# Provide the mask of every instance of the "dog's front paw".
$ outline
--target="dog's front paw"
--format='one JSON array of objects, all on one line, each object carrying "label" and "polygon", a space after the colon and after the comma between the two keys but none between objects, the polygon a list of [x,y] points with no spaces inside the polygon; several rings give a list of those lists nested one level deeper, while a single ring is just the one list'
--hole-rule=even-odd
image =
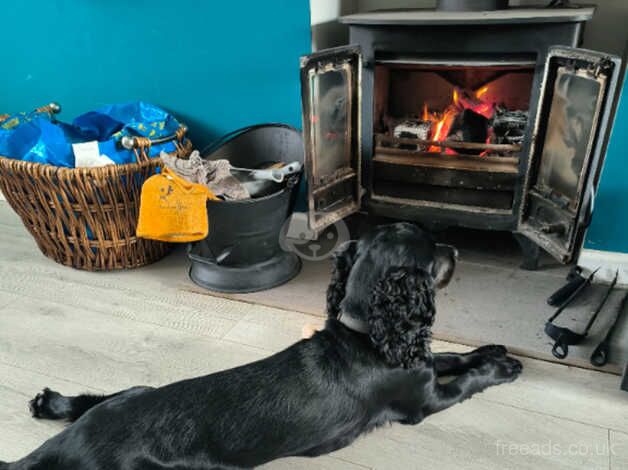
[{"label": "dog's front paw", "polygon": [[48,388],[44,388],[41,392],[36,395],[34,399],[30,400],[29,405],[29,409],[32,417],[39,419],[58,419],[61,411],[60,409],[61,402],[66,398],[57,392],[53,391]]},{"label": "dog's front paw", "polygon": [[512,382],[520,375],[523,369],[522,363],[518,360],[511,357],[505,356],[500,358],[496,358],[492,361],[494,369],[494,377],[500,382]]},{"label": "dog's front paw", "polygon": [[506,347],[502,345],[485,345],[474,350],[472,354],[476,354],[487,357],[505,357],[507,353]]}]

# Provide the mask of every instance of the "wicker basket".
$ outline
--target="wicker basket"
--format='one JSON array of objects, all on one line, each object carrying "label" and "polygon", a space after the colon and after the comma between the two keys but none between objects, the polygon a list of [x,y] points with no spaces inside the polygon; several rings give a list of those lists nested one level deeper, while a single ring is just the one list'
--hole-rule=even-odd
[{"label": "wicker basket", "polygon": [[[155,262],[167,254],[170,248],[169,244],[136,237],[136,228],[142,183],[155,172],[160,163],[160,158],[149,159],[148,155],[151,143],[147,138],[130,138],[138,163],[90,168],[66,168],[0,157],[0,188],[9,204],[21,218],[26,227],[35,239],[43,254],[61,264],[79,269],[94,271],[135,268]],[[183,126],[172,138],[175,142],[177,156],[186,157],[191,153],[192,143],[183,137],[186,130]]]}]

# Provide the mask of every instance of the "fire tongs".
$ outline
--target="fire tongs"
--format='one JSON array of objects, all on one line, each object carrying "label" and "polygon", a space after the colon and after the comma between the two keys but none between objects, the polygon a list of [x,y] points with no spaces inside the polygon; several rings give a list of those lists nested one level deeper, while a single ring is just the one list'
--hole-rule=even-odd
[{"label": "fire tongs", "polygon": [[569,351],[568,346],[580,344],[587,336],[589,331],[610,295],[617,282],[618,276],[618,271],[615,277],[603,298],[600,304],[595,310],[585,328],[583,333],[577,333],[568,328],[556,326],[552,323],[562,312],[592,281],[595,275],[598,270],[594,270],[590,275],[565,301],[548,320],[545,325],[545,333],[555,341],[554,345],[552,349],[552,354],[559,359],[563,359],[567,357]]}]

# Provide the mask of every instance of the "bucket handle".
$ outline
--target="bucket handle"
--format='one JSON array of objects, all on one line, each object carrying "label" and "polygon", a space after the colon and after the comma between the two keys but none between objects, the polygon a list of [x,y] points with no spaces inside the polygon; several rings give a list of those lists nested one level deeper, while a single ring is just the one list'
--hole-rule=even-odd
[{"label": "bucket handle", "polygon": [[276,127],[294,130],[298,130],[297,129],[289,125],[282,123],[261,123],[263,124],[258,124],[246,126],[228,133],[222,136],[218,139],[212,142],[202,150],[201,155],[205,158],[221,147],[227,142],[240,135],[259,128],[272,127]]}]

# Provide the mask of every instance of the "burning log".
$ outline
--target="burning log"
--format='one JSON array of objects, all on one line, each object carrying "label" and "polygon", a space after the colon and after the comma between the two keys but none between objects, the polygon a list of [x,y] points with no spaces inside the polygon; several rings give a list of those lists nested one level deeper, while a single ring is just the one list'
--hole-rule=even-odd
[{"label": "burning log", "polygon": [[[395,126],[393,130],[393,136],[396,138],[406,138],[422,140],[429,140],[431,136],[432,122],[415,119],[409,119],[403,121]],[[398,148],[409,150],[424,150],[427,148],[421,146],[405,144],[400,144]]]},{"label": "burning log", "polygon": [[495,143],[502,144],[520,144],[523,142],[529,118],[529,111],[510,111],[502,108],[498,108],[490,123],[493,130]]},{"label": "burning log", "polygon": [[[384,118],[389,134],[395,141],[388,144],[401,150],[422,151],[452,155],[459,154],[487,156],[496,151],[509,152],[514,146],[519,147],[523,141],[528,121],[528,111],[510,111],[499,105],[492,99],[487,98],[488,85],[474,91],[457,88],[453,89],[451,104],[442,110],[432,111],[424,104],[422,117],[409,117],[400,121],[389,117]],[[431,145],[422,145],[421,142],[431,142]],[[497,149],[500,145],[508,149]],[[485,144],[481,149],[477,144]],[[454,143],[465,144],[453,146]]]},{"label": "burning log", "polygon": [[[486,143],[488,138],[489,124],[489,120],[484,116],[468,108],[466,108],[455,117],[448,134],[448,140],[460,142],[479,143]],[[476,154],[481,153],[471,149],[458,149],[458,152],[468,154]]]},{"label": "burning log", "polygon": [[[424,122],[430,120],[435,124],[432,133],[432,139],[440,142],[446,140],[473,143],[484,143],[488,142],[489,122],[495,112],[495,104],[482,98],[488,90],[486,86],[473,93],[455,87],[452,96],[452,103],[441,113],[430,113],[425,105],[423,115]],[[439,152],[439,147],[433,146],[428,151],[433,152]],[[473,150],[461,153],[474,154]],[[447,149],[447,153],[456,153],[450,149]]]}]

